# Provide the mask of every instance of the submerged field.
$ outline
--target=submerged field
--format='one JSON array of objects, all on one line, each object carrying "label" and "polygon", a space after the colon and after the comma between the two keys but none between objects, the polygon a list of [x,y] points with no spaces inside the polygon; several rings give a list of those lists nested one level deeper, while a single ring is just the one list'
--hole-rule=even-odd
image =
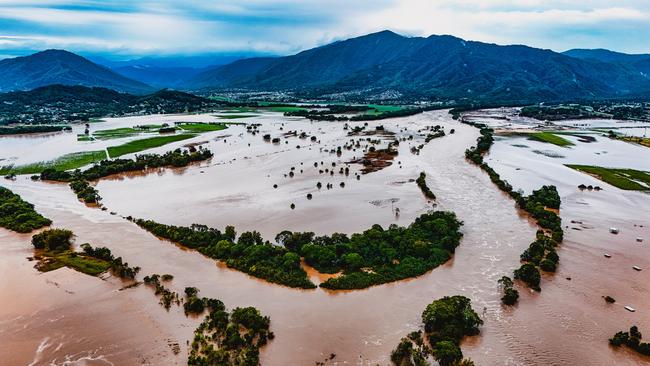
[{"label": "submerged field", "polygon": [[59,170],[73,170],[102,160],[107,158],[106,151],[103,150],[99,151],[88,151],[66,154],[54,160],[50,161],[18,166],[7,166],[0,168],[0,174],[5,175],[10,174],[14,174],[18,175],[23,174],[37,174],[46,169],[51,168]]},{"label": "submerged field", "polygon": [[[245,123],[199,135],[195,139],[216,154],[210,161],[177,169],[160,169],[150,173],[126,174],[101,180],[94,186],[104,198],[106,212],[79,203],[67,186],[30,181],[26,176],[5,183],[56,223],[74,230],[78,242],[100,243],[142,269],[142,275],[169,273],[174,278],[164,285],[181,295],[187,286],[200,287],[202,296],[222,299],[227,308],[254,306],[270,318],[274,339],[261,350],[262,365],[313,364],[390,364],[390,353],[402,337],[419,328],[422,310],[434,299],[459,294],[468,297],[485,322],[480,335],[461,344],[463,354],[479,364],[570,364],[572,359],[595,365],[636,365],[637,357],[608,348],[606,339],[629,323],[650,329],[650,324],[642,312],[648,305],[644,273],[632,270],[631,265],[650,266],[650,259],[633,239],[647,234],[648,201],[644,193],[611,189],[595,192],[579,191],[579,183],[595,184],[596,179],[563,166],[572,163],[587,166],[601,160],[640,170],[646,169],[635,145],[607,139],[586,143],[578,142],[570,149],[517,137],[498,139],[486,159],[514,188],[528,193],[544,184],[556,184],[562,197],[562,223],[569,226],[564,243],[557,250],[561,257],[557,273],[542,276],[542,293],[530,293],[518,282],[521,297],[516,308],[502,307],[496,281],[520,265],[520,255],[535,237],[536,225],[514,207],[514,202],[500,191],[483,171],[465,160],[465,149],[476,144],[479,130],[452,120],[445,110],[378,122],[345,122],[315,122],[270,112],[241,121]],[[111,281],[84,282],[81,274],[64,269],[37,275],[25,258],[31,255],[28,238],[0,231],[0,236],[10,250],[0,260],[0,268],[13,268],[0,281],[13,283],[20,277],[20,286],[4,286],[16,295],[0,311],[0,319],[12,337],[0,347],[0,355],[11,364],[29,364],[42,341],[41,362],[89,356],[122,365],[144,357],[152,364],[185,363],[192,332],[202,319],[185,318],[182,309],[163,310],[148,284],[130,288]],[[266,268],[252,264],[272,261],[292,271],[302,270],[315,286],[355,269],[373,276],[393,265],[411,266],[419,255],[429,255],[421,238],[413,236],[412,256],[396,256],[383,242],[430,210],[453,211],[462,223],[462,237],[452,259],[434,269],[413,267],[420,276],[358,291],[300,290],[262,280]],[[198,251],[184,249],[146,231],[124,217],[187,227],[196,223],[195,231],[209,234],[208,226],[220,231],[216,244],[197,233]],[[391,141],[396,152],[389,166],[364,174],[366,150],[385,151]],[[245,256],[237,254],[248,240],[290,243],[296,237],[290,253],[244,250]],[[110,120],[104,129],[178,121],[178,117],[145,117]],[[425,142],[427,131],[437,125],[456,132]],[[321,245],[301,246],[299,237],[311,231]],[[332,233],[362,233],[351,243]],[[87,312],[92,312],[93,328],[103,331],[86,332]],[[219,122],[220,118],[203,115],[187,120]],[[609,306],[600,296],[611,295],[619,302]],[[606,234],[609,226],[622,228],[618,236]],[[637,307],[636,314],[623,310],[623,304]],[[366,240],[375,245],[371,251],[362,252]],[[173,147],[162,145],[151,151],[162,152]],[[43,332],[41,323],[60,332]],[[422,192],[425,185],[433,195],[428,199]],[[30,319],[18,316],[28,310],[33,315]],[[359,256],[344,252],[351,245]],[[231,235],[243,243],[231,246]],[[217,266],[212,258],[227,258]],[[32,300],[46,296],[47,304]],[[233,224],[235,234],[225,228]]]},{"label": "submerged field", "polygon": [[223,123],[182,123],[177,126],[178,129],[186,132],[195,133],[218,131],[227,128],[227,125]]},{"label": "submerged field", "polygon": [[609,168],[595,166],[575,165],[567,164],[568,167],[588,174],[596,177],[601,180],[618,188],[628,190],[646,191],[650,190],[650,173],[648,172],[631,169]]},{"label": "submerged field", "polygon": [[556,134],[549,132],[538,132],[527,135],[530,139],[538,141],[552,144],[563,147],[566,147],[574,145],[572,142]]},{"label": "submerged field", "polygon": [[113,158],[119,157],[123,155],[134,153],[162,146],[170,143],[185,140],[197,136],[193,134],[177,134],[175,135],[163,136],[141,139],[128,142],[121,145],[108,147],[107,151],[110,157]]}]

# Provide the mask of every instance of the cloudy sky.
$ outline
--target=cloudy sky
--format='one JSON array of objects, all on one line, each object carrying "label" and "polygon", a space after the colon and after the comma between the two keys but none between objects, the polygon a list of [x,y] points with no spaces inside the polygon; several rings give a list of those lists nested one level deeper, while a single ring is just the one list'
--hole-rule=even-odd
[{"label": "cloudy sky", "polygon": [[76,52],[121,58],[155,55],[252,52],[257,53],[288,54],[334,41],[385,29],[411,36],[424,36],[432,34],[450,34],[467,39],[504,44],[524,44],[561,51],[572,48],[604,48],[633,53],[650,53],[650,0],[436,0],[268,0],[229,0],[207,1],[183,0],[136,1],[132,0],[100,1],[46,1],[32,0],[12,1],[0,0],[0,58],[51,48],[62,48]]}]

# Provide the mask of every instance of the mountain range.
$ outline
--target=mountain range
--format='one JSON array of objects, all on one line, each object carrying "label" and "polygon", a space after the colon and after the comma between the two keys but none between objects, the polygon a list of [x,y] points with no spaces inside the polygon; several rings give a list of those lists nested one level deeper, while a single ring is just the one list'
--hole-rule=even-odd
[{"label": "mountain range", "polygon": [[49,50],[29,56],[0,61],[0,91],[23,90],[54,83],[70,85],[100,86],[133,93],[146,93],[155,88],[168,87],[197,92],[207,92],[225,90],[290,92],[304,98],[431,100],[463,99],[514,102],[558,101],[615,98],[650,98],[650,55],[630,55],[604,50],[570,50],[562,53],[520,45],[505,46],[465,40],[452,36],[406,37],[386,30],[307,50],[294,55],[279,57],[254,57],[205,68],[117,65],[110,69],[65,51]]}]

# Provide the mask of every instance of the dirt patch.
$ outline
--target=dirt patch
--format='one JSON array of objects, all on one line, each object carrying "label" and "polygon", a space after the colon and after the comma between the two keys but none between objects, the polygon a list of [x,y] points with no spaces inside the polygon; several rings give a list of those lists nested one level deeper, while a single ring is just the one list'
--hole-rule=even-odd
[{"label": "dirt patch", "polygon": [[394,158],[398,154],[397,150],[391,149],[380,149],[382,150],[369,151],[361,158],[352,160],[347,163],[352,164],[359,164],[363,165],[361,172],[362,174],[366,174],[378,171],[392,165]]}]

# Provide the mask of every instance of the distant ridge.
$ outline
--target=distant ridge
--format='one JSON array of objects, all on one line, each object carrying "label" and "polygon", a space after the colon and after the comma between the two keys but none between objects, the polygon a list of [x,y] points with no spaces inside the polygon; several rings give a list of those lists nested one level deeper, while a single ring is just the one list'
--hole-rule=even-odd
[{"label": "distant ridge", "polygon": [[26,56],[0,60],[0,92],[28,90],[52,84],[91,86],[103,87],[125,92],[140,94],[152,92],[153,88],[146,84],[128,78],[118,74],[103,66],[98,65],[76,54],[67,51],[51,49]]},{"label": "distant ridge", "polygon": [[646,76],[650,76],[650,54],[628,54],[616,52],[604,49],[574,49],[564,52],[563,54],[576,58],[587,60],[594,60],[611,63],[618,63],[618,64],[633,68]]},{"label": "distant ridge", "polygon": [[333,43],[285,57],[244,59],[198,74],[182,85],[184,89],[202,90],[237,89],[275,91],[291,91],[306,97],[327,97],[382,98],[385,94],[402,98],[463,99],[513,101],[534,101],[614,98],[636,95],[650,95],[650,80],[647,73],[632,65],[599,59],[585,58],[519,45],[505,46],[465,40],[453,36],[405,37],[390,31],[384,31]]},{"label": "distant ridge", "polygon": [[241,59],[228,64],[199,70],[166,64],[162,67],[142,65],[125,65],[117,69],[121,74],[75,54],[61,50],[46,50],[29,56],[0,60],[0,92],[28,90],[54,84],[102,87],[133,94],[145,94],[153,92],[151,85],[205,93],[216,91],[271,92],[286,92],[307,99],[352,100],[388,100],[404,102],[419,100],[483,101],[521,104],[544,101],[548,102],[613,99],[650,99],[650,55],[631,55],[600,49],[595,50],[577,49],[562,53],[520,45],[505,46],[466,40],[447,35],[434,35],[427,37],[406,37],[390,31],[383,31],[328,44],[285,57],[258,57]]}]

